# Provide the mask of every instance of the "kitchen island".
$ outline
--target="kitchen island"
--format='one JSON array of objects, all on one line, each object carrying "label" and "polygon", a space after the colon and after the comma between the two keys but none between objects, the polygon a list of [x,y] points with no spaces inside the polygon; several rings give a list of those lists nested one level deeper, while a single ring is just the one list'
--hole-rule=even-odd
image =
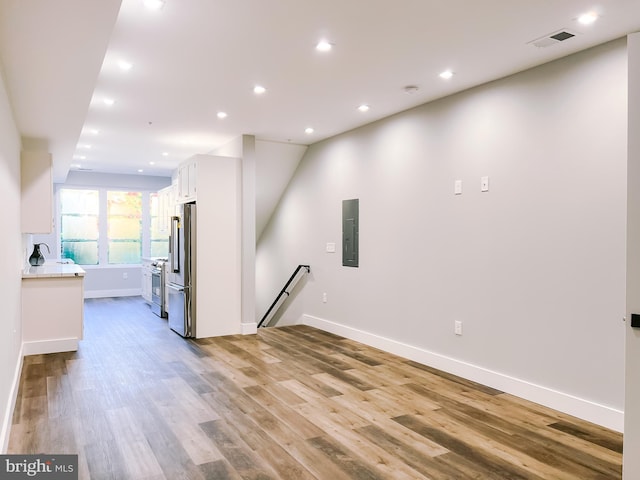
[{"label": "kitchen island", "polygon": [[22,335],[24,355],[43,354],[77,350],[79,341],[83,335],[84,269],[74,264],[46,263],[41,266],[27,266],[22,272]]}]

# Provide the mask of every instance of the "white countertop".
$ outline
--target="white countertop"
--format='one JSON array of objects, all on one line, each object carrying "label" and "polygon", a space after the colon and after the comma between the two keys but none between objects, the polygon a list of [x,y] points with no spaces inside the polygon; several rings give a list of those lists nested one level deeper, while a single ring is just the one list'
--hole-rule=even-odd
[{"label": "white countertop", "polygon": [[45,263],[44,265],[38,266],[32,266],[30,265],[25,268],[22,273],[22,278],[40,278],[63,277],[85,277],[85,270],[75,264]]}]

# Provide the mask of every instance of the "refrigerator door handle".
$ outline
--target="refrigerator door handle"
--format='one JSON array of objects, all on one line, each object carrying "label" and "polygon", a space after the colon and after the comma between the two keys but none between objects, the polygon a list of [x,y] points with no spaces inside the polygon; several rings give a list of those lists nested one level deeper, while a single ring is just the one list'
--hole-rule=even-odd
[{"label": "refrigerator door handle", "polygon": [[171,271],[174,273],[180,273],[179,258],[179,246],[179,236],[178,234],[180,217],[172,216],[171,219],[170,247],[170,261]]},{"label": "refrigerator door handle", "polygon": [[177,292],[184,292],[186,288],[173,284],[170,283],[166,285],[166,287]]}]

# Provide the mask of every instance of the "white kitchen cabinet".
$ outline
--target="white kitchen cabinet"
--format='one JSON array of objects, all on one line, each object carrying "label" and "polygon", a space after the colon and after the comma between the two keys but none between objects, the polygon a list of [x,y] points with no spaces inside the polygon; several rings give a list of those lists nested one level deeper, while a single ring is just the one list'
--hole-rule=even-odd
[{"label": "white kitchen cabinet", "polygon": [[27,267],[22,273],[22,330],[23,350],[25,355],[44,354],[67,351],[74,351],[78,349],[78,343],[83,337],[84,270],[76,265],[47,264],[36,267]]},{"label": "white kitchen cabinet", "polygon": [[147,258],[142,258],[142,296],[144,300],[148,303],[152,303],[152,272],[151,274],[152,266],[152,260]]},{"label": "white kitchen cabinet", "polygon": [[158,191],[158,226],[161,233],[169,235],[170,227],[170,217],[174,215],[174,208],[176,201],[175,197],[176,185],[172,185]]},{"label": "white kitchen cabinet", "polygon": [[181,164],[178,168],[178,180],[177,184],[178,186],[177,203],[185,203],[195,201],[197,196],[197,160],[192,158]]},{"label": "white kitchen cabinet", "polygon": [[52,170],[52,159],[50,154],[45,152],[21,152],[21,232],[28,233],[49,234],[53,229],[53,193]]}]

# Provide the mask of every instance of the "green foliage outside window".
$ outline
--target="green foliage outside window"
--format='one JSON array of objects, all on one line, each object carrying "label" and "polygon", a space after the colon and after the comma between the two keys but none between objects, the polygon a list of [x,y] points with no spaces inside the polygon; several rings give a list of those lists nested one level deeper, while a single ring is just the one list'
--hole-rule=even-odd
[{"label": "green foliage outside window", "polygon": [[137,192],[108,191],[107,196],[107,214],[108,264],[137,264],[141,262],[142,250],[142,194]]}]

